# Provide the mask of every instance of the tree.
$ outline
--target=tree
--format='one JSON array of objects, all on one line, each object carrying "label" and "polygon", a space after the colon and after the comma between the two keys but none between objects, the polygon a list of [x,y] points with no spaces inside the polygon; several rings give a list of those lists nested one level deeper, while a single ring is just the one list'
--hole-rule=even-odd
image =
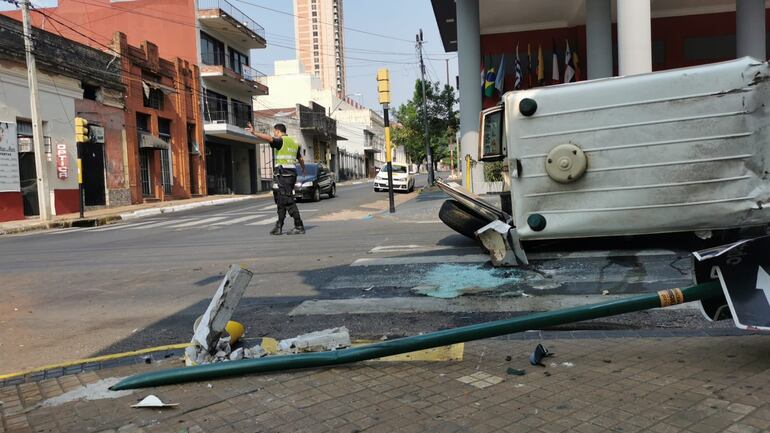
[{"label": "tree", "polygon": [[[433,153],[434,169],[439,161],[449,156],[449,146],[450,138],[458,128],[459,123],[458,112],[455,108],[457,101],[454,90],[451,86],[445,85],[441,90],[439,82],[426,81],[427,118],[429,142]],[[407,154],[414,163],[420,165],[427,159],[424,137],[424,123],[422,107],[422,85],[421,80],[417,79],[415,85],[413,97],[395,110],[394,117],[398,123],[393,129],[393,141],[404,146]]]}]

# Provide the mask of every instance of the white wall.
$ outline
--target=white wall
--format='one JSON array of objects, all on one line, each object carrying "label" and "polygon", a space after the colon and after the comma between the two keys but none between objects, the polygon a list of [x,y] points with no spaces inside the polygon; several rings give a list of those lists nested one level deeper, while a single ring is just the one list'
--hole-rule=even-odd
[{"label": "white wall", "polygon": [[[43,135],[51,137],[53,152],[57,143],[64,143],[67,147],[69,175],[66,180],[58,179],[56,165],[53,159],[46,163],[49,185],[51,192],[56,189],[77,189],[77,151],[74,134],[74,119],[76,115],[74,105],[75,98],[82,98],[82,91],[79,81],[58,75],[51,75],[38,71],[39,93],[39,109],[43,126]],[[27,82],[27,71],[23,65],[9,62],[0,62],[0,121],[14,122],[18,119],[31,121],[30,97]]]}]

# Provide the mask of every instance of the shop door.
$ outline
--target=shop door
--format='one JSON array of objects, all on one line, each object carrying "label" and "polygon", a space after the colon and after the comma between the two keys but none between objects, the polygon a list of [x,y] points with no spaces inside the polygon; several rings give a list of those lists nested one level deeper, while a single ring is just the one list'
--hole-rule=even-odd
[{"label": "shop door", "polygon": [[78,153],[81,161],[83,172],[83,180],[84,200],[86,206],[102,206],[106,204],[105,195],[105,185],[104,148],[102,144],[94,143],[78,143]]},{"label": "shop door", "polygon": [[145,197],[153,197],[152,188],[152,184],[150,168],[152,160],[151,159],[151,155],[152,149],[142,148],[144,149],[140,149],[140,175],[142,194]]},{"label": "shop door", "polygon": [[37,180],[35,162],[35,154],[31,152],[19,153],[20,186],[23,200],[24,216],[30,216],[39,215],[38,191],[37,184]]}]

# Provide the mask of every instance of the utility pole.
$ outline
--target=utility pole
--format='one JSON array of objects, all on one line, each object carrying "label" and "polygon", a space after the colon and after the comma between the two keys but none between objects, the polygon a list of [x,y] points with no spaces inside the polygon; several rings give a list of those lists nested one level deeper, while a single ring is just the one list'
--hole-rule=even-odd
[{"label": "utility pole", "polygon": [[23,26],[23,32],[25,44],[26,60],[28,72],[28,85],[30,92],[30,102],[36,170],[39,214],[41,221],[49,221],[51,218],[51,211],[47,167],[45,160],[45,152],[43,140],[42,126],[38,110],[39,106],[37,76],[35,58],[33,52],[33,44],[30,25],[30,0],[21,0],[20,5],[22,10]]},{"label": "utility pole", "polygon": [[[392,153],[390,136],[389,107],[390,102],[389,81],[389,72],[387,68],[382,68],[377,71],[378,95],[379,102],[382,104],[383,110],[385,146],[388,180],[389,213],[395,213],[392,166]],[[408,186],[408,177],[407,184]]]},{"label": "utility pole", "polygon": [[425,65],[423,59],[423,54],[422,50],[424,41],[423,40],[423,33],[421,28],[419,32],[416,36],[416,43],[419,54],[421,73],[422,95],[423,105],[422,109],[423,113],[424,131],[424,138],[425,142],[428,167],[428,184],[433,186],[434,180],[433,159],[432,150],[430,146],[428,131],[428,126],[427,105],[425,83]]},{"label": "utility pole", "polygon": [[446,81],[447,85],[451,86],[449,79],[449,58],[446,58],[445,60],[446,72]]}]

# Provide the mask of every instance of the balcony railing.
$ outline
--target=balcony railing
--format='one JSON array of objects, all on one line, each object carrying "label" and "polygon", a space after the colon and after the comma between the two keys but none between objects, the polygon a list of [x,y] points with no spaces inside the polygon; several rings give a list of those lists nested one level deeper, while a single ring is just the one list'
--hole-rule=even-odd
[{"label": "balcony railing", "polygon": [[205,123],[212,124],[210,123],[221,124],[231,124],[242,128],[246,128],[248,122],[252,122],[251,116],[246,116],[246,115],[231,111],[209,111],[204,109],[204,113],[203,114]]},{"label": "balcony railing", "polygon": [[214,9],[218,9],[225,13],[245,27],[255,33],[263,39],[265,39],[265,29],[250,18],[243,12],[225,0],[198,0],[198,10]]},{"label": "balcony railing", "polygon": [[260,78],[267,77],[264,73],[249,66],[244,64],[236,65],[231,64],[229,56],[224,56],[224,62],[222,56],[214,52],[207,51],[201,53],[201,60],[203,65],[219,66],[223,66],[247,80],[255,82],[258,82]]}]

